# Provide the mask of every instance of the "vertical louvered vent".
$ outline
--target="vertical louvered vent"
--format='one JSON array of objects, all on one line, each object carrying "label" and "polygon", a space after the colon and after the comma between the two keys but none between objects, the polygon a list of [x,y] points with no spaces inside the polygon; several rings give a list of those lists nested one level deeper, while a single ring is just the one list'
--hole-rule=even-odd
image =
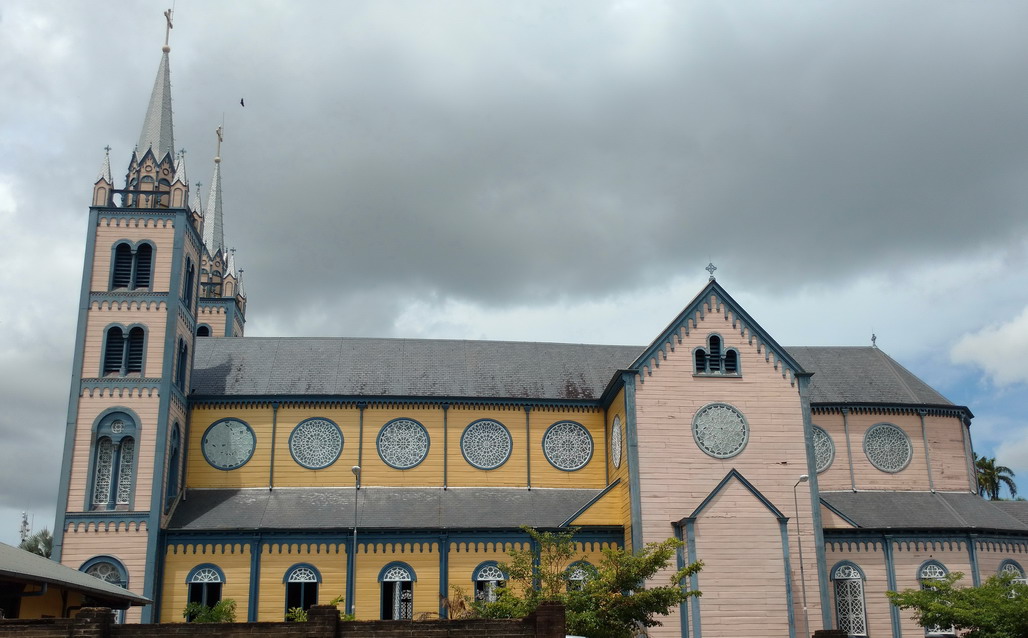
[{"label": "vertical louvered vent", "polygon": [[138,247],[136,255],[136,270],[135,275],[134,288],[149,288],[151,284],[152,260],[152,247],[148,244],[143,244]]},{"label": "vertical louvered vent", "polygon": [[142,373],[145,335],[143,328],[137,327],[129,331],[128,348],[128,353],[126,373]]},{"label": "vertical louvered vent", "polygon": [[124,288],[128,288],[131,282],[132,272],[132,264],[133,258],[130,247],[126,244],[119,244],[115,251],[112,284],[112,289]]},{"label": "vertical louvered vent", "polygon": [[103,374],[120,374],[124,352],[124,339],[122,330],[118,327],[113,327],[108,330],[105,348],[103,370]]}]

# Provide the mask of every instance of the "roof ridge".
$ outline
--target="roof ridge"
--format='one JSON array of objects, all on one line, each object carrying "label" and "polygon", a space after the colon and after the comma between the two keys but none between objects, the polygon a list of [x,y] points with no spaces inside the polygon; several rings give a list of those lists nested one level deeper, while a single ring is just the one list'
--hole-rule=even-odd
[{"label": "roof ridge", "polygon": [[902,387],[906,391],[913,402],[918,403],[926,403],[922,400],[920,400],[918,396],[899,372],[901,370],[912,376],[916,376],[878,348],[872,349],[881,357],[888,367],[890,371],[899,382]]}]

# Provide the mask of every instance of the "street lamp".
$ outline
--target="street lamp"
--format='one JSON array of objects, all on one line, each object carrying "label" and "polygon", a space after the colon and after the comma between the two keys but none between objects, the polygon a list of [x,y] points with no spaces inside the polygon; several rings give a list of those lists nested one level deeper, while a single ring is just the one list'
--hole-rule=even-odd
[{"label": "street lamp", "polygon": [[[351,470],[355,478],[354,507],[353,531],[352,550],[350,560],[353,562],[351,572],[356,580],[357,533],[358,509],[358,496],[360,485],[361,466],[357,465],[353,465]],[[356,585],[354,582],[351,588],[352,594],[350,604],[352,614],[356,617],[356,606],[355,602],[356,592]]]},{"label": "street lamp", "polygon": [[797,488],[799,484],[809,481],[809,475],[803,474],[799,478],[793,487],[794,497],[795,516],[797,535],[797,541],[799,552],[799,557],[801,577],[801,585],[804,623],[804,636],[810,636],[805,575],[799,514]]}]

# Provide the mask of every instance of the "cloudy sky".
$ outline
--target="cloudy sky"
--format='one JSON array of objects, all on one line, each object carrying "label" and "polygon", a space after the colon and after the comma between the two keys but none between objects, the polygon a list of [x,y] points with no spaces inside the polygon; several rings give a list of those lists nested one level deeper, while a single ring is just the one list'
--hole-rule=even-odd
[{"label": "cloudy sky", "polygon": [[[247,335],[392,336],[646,344],[706,282],[705,264],[714,261],[720,281],[779,342],[788,345],[867,345],[875,332],[880,347],[956,402],[972,408],[975,449],[1015,469],[1028,493],[1028,37],[1028,3],[1016,1],[639,1],[229,2],[177,0],[171,54],[176,148],[186,148],[190,180],[209,182],[217,126],[224,121],[223,170],[227,244],[237,247],[249,298]],[[28,511],[36,528],[52,525],[66,417],[72,350],[91,189],[107,146],[119,181],[139,134],[164,38],[163,4],[115,1],[98,3],[8,0],[0,8],[0,426],[0,542],[16,542],[20,511]]]}]

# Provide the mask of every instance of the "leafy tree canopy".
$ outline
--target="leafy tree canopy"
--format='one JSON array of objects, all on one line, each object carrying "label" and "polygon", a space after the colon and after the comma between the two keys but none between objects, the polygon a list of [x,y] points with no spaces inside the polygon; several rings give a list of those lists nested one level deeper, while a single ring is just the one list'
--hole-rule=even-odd
[{"label": "leafy tree canopy", "polygon": [[[683,543],[672,538],[659,543],[651,543],[635,554],[620,548],[606,548],[598,565],[578,562],[573,532],[545,532],[524,528],[533,540],[534,550],[510,550],[510,562],[499,564],[509,579],[506,587],[501,587],[496,602],[476,601],[470,604],[480,616],[496,618],[524,617],[544,601],[561,602],[566,607],[568,633],[600,638],[630,638],[638,634],[640,628],[661,625],[655,616],[666,616],[672,609],[692,596],[700,596],[700,591],[686,591],[682,585],[684,579],[700,570],[702,563],[695,563],[670,573],[666,581],[645,586],[645,582],[666,569]],[[570,580],[571,566],[583,569],[586,575],[585,580]]]},{"label": "leafy tree canopy", "polygon": [[1028,635],[1028,585],[1013,582],[1015,576],[1008,574],[991,577],[978,587],[958,587],[963,574],[955,572],[943,579],[924,581],[924,589],[909,589],[902,592],[887,592],[890,601],[902,609],[914,610],[913,618],[923,627],[954,627],[958,632],[967,631],[964,638],[1023,638]]},{"label": "leafy tree canopy", "polygon": [[200,603],[193,602],[188,604],[183,611],[183,616],[188,622],[205,623],[228,623],[235,622],[236,602],[231,599],[225,599],[218,601],[214,606],[207,606]]},{"label": "leafy tree canopy", "polygon": [[1013,478],[1015,474],[1009,467],[996,464],[996,458],[980,457],[975,454],[975,465],[977,472],[979,491],[983,496],[987,496],[992,500],[999,500],[1001,488],[1006,486],[1012,499],[1017,497],[1017,489]]},{"label": "leafy tree canopy", "polygon": [[22,549],[46,558],[51,558],[53,542],[52,533],[46,528],[29,536],[18,545]]}]

